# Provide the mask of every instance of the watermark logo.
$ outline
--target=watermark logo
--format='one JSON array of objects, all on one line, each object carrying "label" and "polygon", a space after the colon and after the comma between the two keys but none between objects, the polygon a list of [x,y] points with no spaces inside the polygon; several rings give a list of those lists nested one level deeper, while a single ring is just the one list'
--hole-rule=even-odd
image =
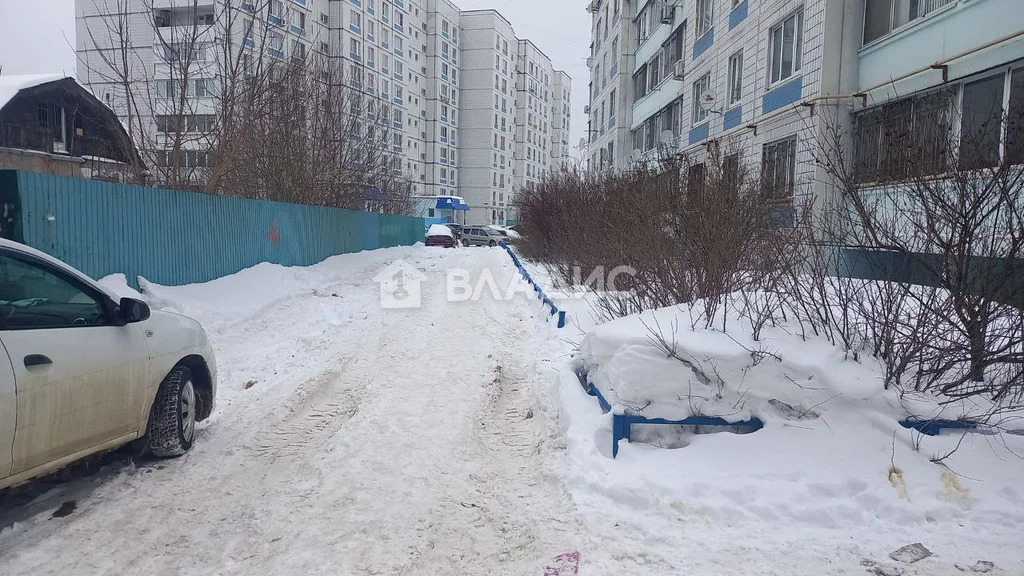
[{"label": "watermark logo", "polygon": [[621,265],[613,268],[606,273],[606,268],[603,266],[596,266],[588,275],[584,277],[582,268],[578,266],[574,266],[572,270],[571,285],[580,288],[596,292],[604,292],[621,290],[623,286],[617,285],[619,278],[623,276],[630,278],[636,277],[637,272],[632,266]]},{"label": "watermark logo", "polygon": [[460,269],[448,269],[446,276],[446,295],[449,302],[479,301],[486,293],[492,300],[512,300],[518,292],[528,296],[534,292],[532,288],[521,276],[513,275],[503,290],[489,269],[483,269],[475,278],[469,271]]},{"label": "watermark logo", "polygon": [[381,307],[387,309],[401,309],[418,308],[422,306],[421,285],[426,279],[426,275],[410,264],[402,260],[395,260],[372,279],[379,284]]},{"label": "watermark logo", "polygon": [[[445,270],[445,290],[446,300],[453,303],[476,301],[487,299],[495,301],[509,301],[521,294],[528,298],[537,295],[539,290],[519,274],[508,274],[508,279],[499,281],[490,269],[484,268],[478,271],[453,268]],[[428,279],[425,274],[404,260],[395,260],[372,279],[379,284],[381,307],[389,309],[418,308],[422,306],[422,285]],[[617,266],[606,273],[605,267],[597,267],[585,276],[579,266],[572,270],[571,286],[575,288],[557,297],[561,298],[581,298],[587,293],[599,293],[623,289],[621,277],[634,277],[637,271],[627,266]]]}]

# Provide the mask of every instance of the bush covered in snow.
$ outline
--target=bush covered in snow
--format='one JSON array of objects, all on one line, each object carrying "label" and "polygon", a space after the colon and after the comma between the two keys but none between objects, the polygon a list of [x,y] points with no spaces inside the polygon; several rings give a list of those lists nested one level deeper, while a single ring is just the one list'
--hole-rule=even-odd
[{"label": "bush covered in snow", "polygon": [[[682,303],[686,313],[675,319],[692,331],[712,329],[760,343],[764,329],[784,327],[805,339],[818,336],[838,348],[843,358],[879,362],[883,388],[939,394],[947,399],[983,397],[1001,409],[1015,409],[1024,401],[1024,275],[1017,270],[1024,245],[1024,197],[1014,192],[1024,185],[1024,166],[961,167],[952,159],[947,180],[909,173],[898,183],[867,189],[854,168],[836,159],[843,153],[823,147],[816,158],[831,178],[836,201],[809,198],[808,190],[743,170],[732,154],[711,149],[699,164],[685,156],[664,158],[656,168],[642,166],[622,174],[555,174],[520,197],[522,254],[551,267],[554,275],[573,285],[595,270],[627,266],[636,273],[622,277],[599,301],[606,320]],[[877,278],[868,282],[850,276]]]}]

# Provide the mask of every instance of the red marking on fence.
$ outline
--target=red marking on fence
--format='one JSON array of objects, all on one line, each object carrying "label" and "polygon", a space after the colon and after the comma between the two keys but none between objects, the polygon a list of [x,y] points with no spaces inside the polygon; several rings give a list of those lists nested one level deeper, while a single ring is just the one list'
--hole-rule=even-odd
[{"label": "red marking on fence", "polygon": [[553,564],[545,568],[544,576],[578,576],[579,572],[580,552],[572,552],[570,553],[564,553],[557,556],[553,559]]},{"label": "red marking on fence", "polygon": [[281,239],[281,235],[276,224],[276,222],[272,221],[271,226],[268,233],[268,237],[273,244],[278,244]]}]

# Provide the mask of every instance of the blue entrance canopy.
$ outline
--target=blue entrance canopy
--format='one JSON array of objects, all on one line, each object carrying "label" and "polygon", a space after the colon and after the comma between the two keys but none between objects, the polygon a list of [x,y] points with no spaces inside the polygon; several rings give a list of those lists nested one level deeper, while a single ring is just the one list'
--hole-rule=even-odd
[{"label": "blue entrance canopy", "polygon": [[458,197],[443,196],[437,198],[436,209],[443,210],[461,210],[465,211],[469,210],[469,206],[465,203],[463,199]]}]

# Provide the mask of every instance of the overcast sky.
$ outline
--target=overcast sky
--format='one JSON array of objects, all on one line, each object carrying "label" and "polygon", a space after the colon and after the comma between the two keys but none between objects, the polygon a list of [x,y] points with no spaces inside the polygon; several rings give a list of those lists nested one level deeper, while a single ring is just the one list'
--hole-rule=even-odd
[{"label": "overcast sky", "polygon": [[[590,18],[585,9],[588,0],[453,0],[462,10],[495,8],[500,11],[512,24],[519,38],[529,38],[551,58],[556,69],[564,69],[573,80],[572,127],[571,145],[578,143],[584,132],[586,119],[582,109],[587,102],[587,85],[589,74],[585,62],[589,49]],[[4,74],[63,72],[74,74],[76,67],[74,51],[74,0],[0,0],[0,65]]]}]

